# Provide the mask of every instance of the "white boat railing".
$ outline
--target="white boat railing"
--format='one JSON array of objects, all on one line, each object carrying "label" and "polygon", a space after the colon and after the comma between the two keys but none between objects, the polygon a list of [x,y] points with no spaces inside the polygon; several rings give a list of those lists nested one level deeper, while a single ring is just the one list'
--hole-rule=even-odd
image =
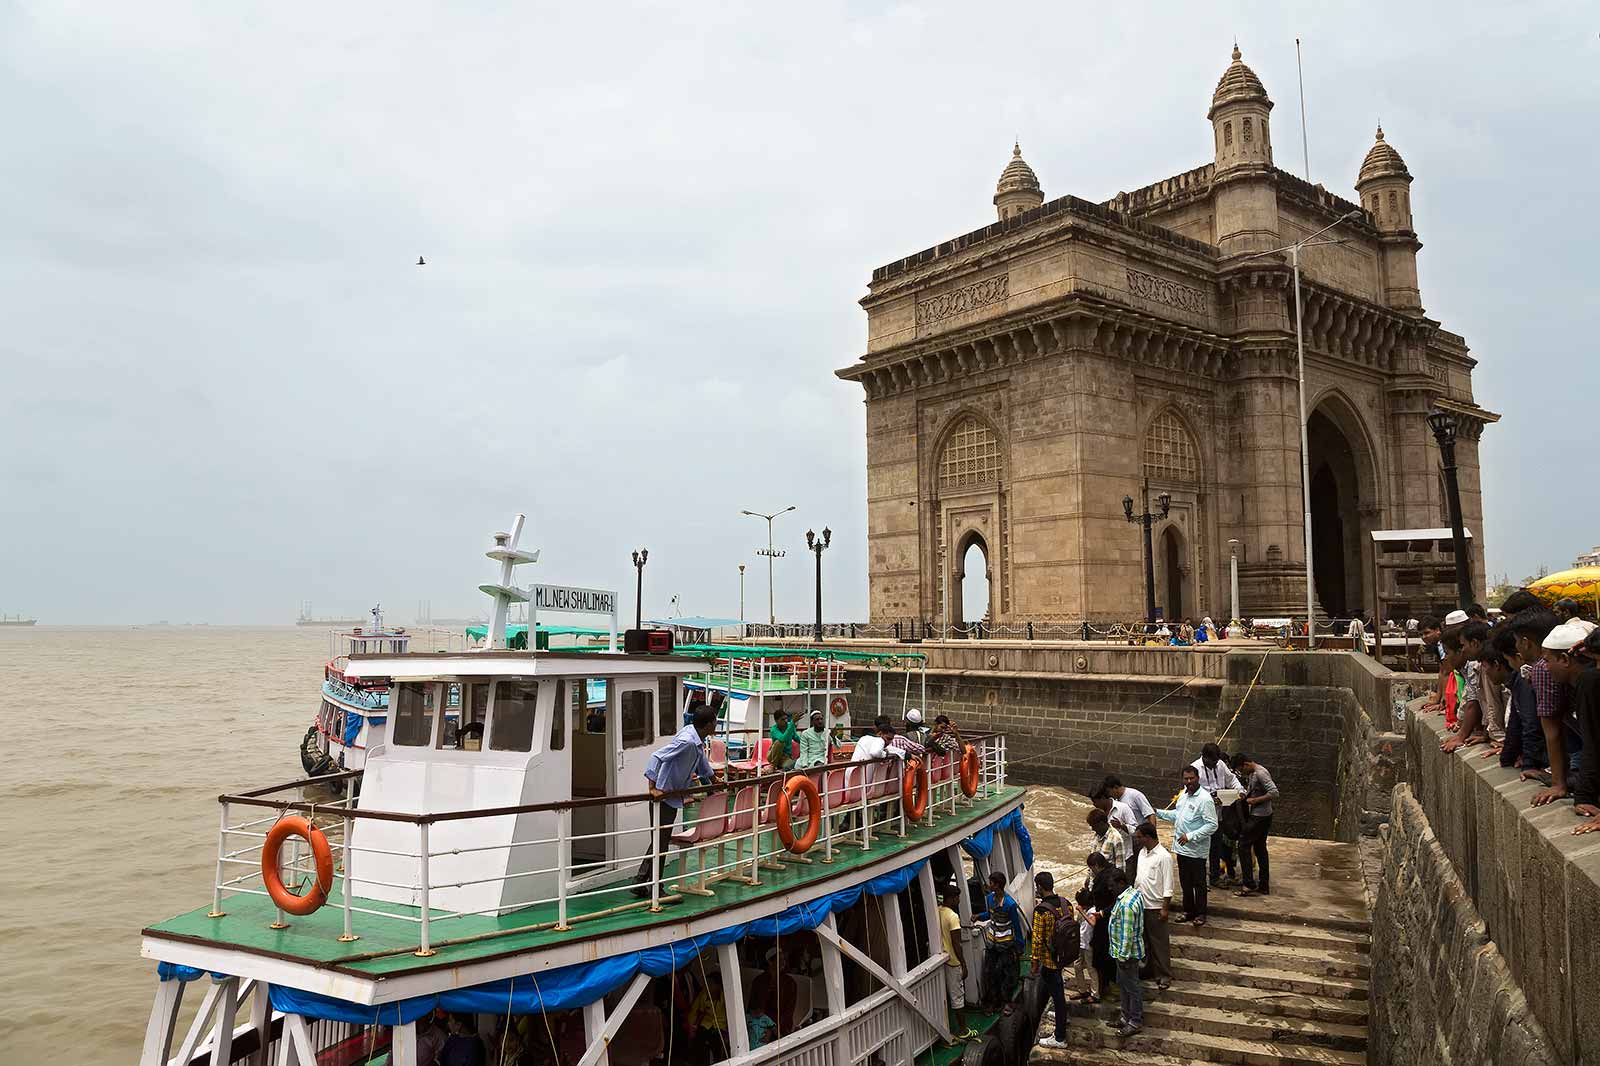
[{"label": "white boat railing", "polygon": [[[812,770],[763,774],[669,794],[685,803],[672,839],[676,857],[651,854],[660,830],[662,806],[645,794],[490,809],[419,814],[361,809],[353,790],[360,770],[222,797],[212,917],[225,916],[230,898],[241,895],[269,896],[264,884],[264,842],[275,822],[293,812],[308,819],[327,839],[335,867],[329,905],[342,910],[340,941],[355,942],[367,920],[417,924],[416,947],[354,954],[335,961],[352,961],[408,951],[427,957],[446,944],[536,930],[564,931],[583,922],[632,910],[656,912],[688,895],[712,896],[719,881],[760,885],[764,874],[784,870],[788,864],[832,863],[841,849],[891,849],[911,826],[902,795],[909,767],[895,755],[857,763],[836,762]],[[930,826],[1002,791],[1006,777],[1006,742],[1003,734],[984,734],[965,741],[977,752],[977,778],[972,798],[964,794],[959,755],[930,755],[914,763],[928,799],[920,824]],[[439,846],[433,837],[440,826],[526,814],[554,814],[554,832],[474,846]],[[810,778],[821,806],[814,843],[801,855],[782,844],[778,823],[778,797],[794,777]],[[546,893],[498,905],[471,908],[438,906],[439,893],[530,878],[554,882]],[[599,832],[577,832],[573,816],[586,808],[648,802],[649,825]],[[313,885],[317,877],[314,854],[298,836],[290,835],[277,855],[279,878],[290,887]],[[414,848],[355,845],[355,823],[362,818],[415,826]],[[530,922],[485,933],[461,932],[450,923],[471,916],[492,917],[529,910]],[[473,863],[460,860],[480,853],[506,853],[505,872],[476,877],[461,876]],[[793,837],[809,833],[811,814],[805,788],[798,788],[788,816]],[[381,881],[363,872],[378,855],[391,858],[415,876]],[[554,857],[548,864],[512,869],[511,859],[521,848]],[[359,894],[366,885],[389,890],[384,907]],[[323,803],[290,796],[308,789],[337,793]],[[285,927],[293,917],[277,908],[275,927]],[[392,895],[411,899],[413,906],[402,909],[392,906]],[[634,881],[628,876],[644,865],[650,854],[647,875]]]}]

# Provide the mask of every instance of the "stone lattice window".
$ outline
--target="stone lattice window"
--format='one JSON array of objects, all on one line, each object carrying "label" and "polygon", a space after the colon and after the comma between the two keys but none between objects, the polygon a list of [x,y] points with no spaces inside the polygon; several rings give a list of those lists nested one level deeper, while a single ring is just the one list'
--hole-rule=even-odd
[{"label": "stone lattice window", "polygon": [[990,483],[998,479],[1001,473],[1000,450],[998,439],[992,430],[974,418],[967,417],[960,420],[947,439],[939,463],[939,484],[942,491]]},{"label": "stone lattice window", "polygon": [[1174,412],[1169,410],[1161,413],[1149,427],[1143,445],[1143,472],[1146,477],[1157,481],[1198,483],[1199,479],[1198,450],[1192,437],[1182,422]]},{"label": "stone lattice window", "polygon": [[1243,141],[1250,144],[1253,140],[1253,132],[1252,119],[1249,117],[1244,117],[1242,127]]},{"label": "stone lattice window", "polygon": [[1233,142],[1233,131],[1231,121],[1224,123],[1223,132],[1225,146],[1231,146]]}]

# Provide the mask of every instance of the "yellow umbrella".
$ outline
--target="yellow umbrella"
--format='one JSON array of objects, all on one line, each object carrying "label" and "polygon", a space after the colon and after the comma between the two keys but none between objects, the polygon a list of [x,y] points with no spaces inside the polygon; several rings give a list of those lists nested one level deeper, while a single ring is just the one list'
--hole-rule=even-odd
[{"label": "yellow umbrella", "polygon": [[1527,590],[1551,607],[1561,599],[1570,598],[1583,605],[1591,617],[1600,613],[1600,567],[1580,567],[1551,574],[1538,580],[1527,586]]}]

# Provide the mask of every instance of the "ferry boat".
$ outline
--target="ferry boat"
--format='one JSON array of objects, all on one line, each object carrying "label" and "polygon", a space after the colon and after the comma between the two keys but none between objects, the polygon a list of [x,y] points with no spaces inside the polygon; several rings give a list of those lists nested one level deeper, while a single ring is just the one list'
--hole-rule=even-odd
[{"label": "ferry boat", "polygon": [[[222,795],[211,899],[142,931],[141,956],[155,963],[154,999],[140,1055],[141,1066],[431,1064],[442,1037],[484,1043],[488,1062],[794,1064],[1011,1063],[1027,1057],[1038,1015],[1023,997],[965,1013],[978,1035],[961,1042],[946,1011],[948,963],[935,903],[944,885],[958,894],[968,1003],[979,1004],[981,962],[1020,962],[984,936],[983,898],[967,889],[1000,872],[1021,916],[1033,912],[1032,847],[1022,816],[1023,789],[1007,783],[1005,736],[968,734],[958,755],[833,761],[802,774],[734,777],[673,792],[685,812],[663,853],[653,851],[664,818],[641,776],[653,752],[683,730],[677,713],[685,679],[708,668],[701,655],[618,651],[614,591],[512,583],[513,568],[537,557],[518,548],[522,517],[488,554],[502,566],[499,580],[483,586],[497,601],[484,648],[458,652],[366,651],[348,655],[345,678],[388,685],[390,727],[367,751],[364,769]],[[511,601],[609,610],[614,621],[604,650],[519,651],[505,647],[506,608]],[[451,732],[443,712],[448,688],[459,685],[462,725]],[[589,679],[607,680],[600,720],[588,714]]]},{"label": "ferry boat", "polygon": [[[352,676],[347,669],[351,655],[402,654],[410,651],[411,635],[402,627],[386,628],[380,605],[370,609],[371,625],[331,633],[330,659],[325,663],[319,710],[300,745],[301,764],[307,775],[318,776],[363,768],[368,750],[380,743],[387,720],[389,693],[388,679]],[[446,726],[452,730],[459,715],[459,704],[446,703]]]},{"label": "ferry boat", "polygon": [[24,617],[20,615],[0,615],[0,626],[32,626],[36,625],[37,619],[29,617]]}]

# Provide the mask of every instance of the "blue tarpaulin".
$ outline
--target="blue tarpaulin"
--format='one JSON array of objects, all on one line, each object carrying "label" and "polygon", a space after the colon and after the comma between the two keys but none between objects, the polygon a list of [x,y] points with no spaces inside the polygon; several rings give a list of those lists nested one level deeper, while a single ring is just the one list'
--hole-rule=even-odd
[{"label": "blue tarpaulin", "polygon": [[347,709],[342,743],[347,747],[353,745],[359,734],[363,721],[363,716]]},{"label": "blue tarpaulin", "polygon": [[1015,811],[962,841],[962,847],[974,858],[987,857],[993,849],[995,831],[999,829],[1010,829],[1016,832],[1025,866],[1031,868],[1034,860],[1034,854],[1029,833],[1023,819],[1022,808],[1018,807]]}]

